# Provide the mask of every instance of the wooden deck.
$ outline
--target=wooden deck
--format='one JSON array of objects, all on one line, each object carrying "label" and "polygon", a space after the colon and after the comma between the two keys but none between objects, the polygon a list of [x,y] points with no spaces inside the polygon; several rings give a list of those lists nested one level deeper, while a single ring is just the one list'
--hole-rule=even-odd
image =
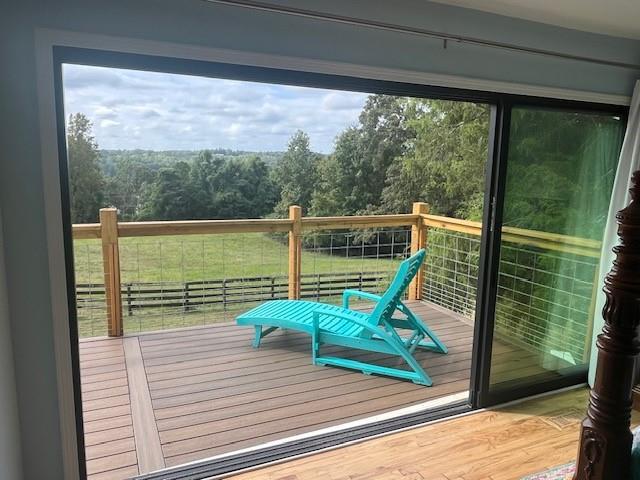
[{"label": "wooden deck", "polygon": [[[473,327],[459,315],[416,301],[411,307],[434,329],[451,351],[448,355],[420,352],[417,357],[434,381],[434,387],[426,387],[403,381],[335,368],[310,365],[309,336],[293,331],[276,332],[266,338],[258,350],[251,348],[252,329],[229,324],[129,336],[122,339],[88,339],[80,343],[84,418],[88,473],[91,480],[120,479],[162,468],[204,458],[327,427],[466,391],[469,385]],[[390,363],[383,355],[360,352],[351,357]],[[517,368],[509,358],[510,349],[505,347],[496,353],[505,355],[509,368]]]}]

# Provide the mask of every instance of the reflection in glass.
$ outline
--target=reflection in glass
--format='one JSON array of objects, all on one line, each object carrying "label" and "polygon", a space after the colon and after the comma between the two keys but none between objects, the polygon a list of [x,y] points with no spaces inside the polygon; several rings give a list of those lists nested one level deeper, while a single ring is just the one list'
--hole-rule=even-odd
[{"label": "reflection in glass", "polygon": [[619,118],[613,116],[527,108],[513,108],[508,158],[494,335],[490,381],[492,389],[511,388],[553,379],[588,364],[593,316],[594,284],[600,252],[600,241],[604,230],[623,132],[623,125]]}]

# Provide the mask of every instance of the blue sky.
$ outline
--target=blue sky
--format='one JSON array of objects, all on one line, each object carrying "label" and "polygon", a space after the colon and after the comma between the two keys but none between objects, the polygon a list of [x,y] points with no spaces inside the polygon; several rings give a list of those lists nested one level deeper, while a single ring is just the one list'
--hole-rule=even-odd
[{"label": "blue sky", "polygon": [[309,133],[312,150],[325,153],[332,152],[336,135],[348,126],[355,125],[368,94],[207,78],[170,74],[74,65],[65,65],[63,71],[65,114],[81,112],[87,115],[93,123],[93,132],[101,149],[197,150],[207,148],[226,148],[255,151],[272,151],[285,150],[290,136],[299,128]]}]

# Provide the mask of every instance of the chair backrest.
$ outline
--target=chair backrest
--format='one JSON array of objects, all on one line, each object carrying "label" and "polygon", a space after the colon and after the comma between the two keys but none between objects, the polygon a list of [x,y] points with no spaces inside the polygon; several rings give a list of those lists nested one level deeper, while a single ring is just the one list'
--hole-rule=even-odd
[{"label": "chair backrest", "polygon": [[401,263],[392,282],[374,309],[369,318],[369,323],[377,325],[383,321],[391,318],[398,304],[407,288],[417,273],[424,260],[426,253],[425,249],[421,249],[413,255]]}]

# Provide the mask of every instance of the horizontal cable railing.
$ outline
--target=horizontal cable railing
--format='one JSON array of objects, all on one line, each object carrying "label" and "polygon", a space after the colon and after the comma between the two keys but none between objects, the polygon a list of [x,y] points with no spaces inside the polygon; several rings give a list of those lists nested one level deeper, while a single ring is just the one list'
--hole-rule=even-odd
[{"label": "horizontal cable railing", "polygon": [[[496,335],[538,353],[550,353],[578,364],[588,357],[593,317],[593,294],[601,243],[591,240],[506,227],[503,229],[501,253],[498,273],[495,324]],[[428,219],[428,236],[429,254],[426,261],[422,298],[458,313],[473,321],[475,316],[480,250],[481,225],[477,223],[439,217]]]},{"label": "horizontal cable railing", "polygon": [[[408,289],[408,299],[424,299],[473,320],[475,313],[482,224],[428,214],[428,206],[418,203],[411,214],[328,217],[302,217],[300,207],[292,207],[288,219],[259,219],[159,222],[118,222],[115,209],[102,209],[100,224],[73,225],[79,331],[82,336],[117,335],[128,332],[207,324],[227,320],[262,301],[285,298],[337,302],[344,288],[384,292],[401,260],[426,245],[429,253],[422,272]],[[497,298],[496,332],[535,350],[562,350],[577,358],[586,355],[586,339],[590,334],[592,286],[600,245],[591,240],[507,227],[503,228],[503,243]]]},{"label": "horizontal cable railing", "polygon": [[[417,214],[331,217],[295,217],[295,213],[288,219],[260,219],[162,222],[116,222],[114,209],[102,209],[100,224],[73,225],[76,264],[77,296],[79,330],[82,336],[117,335],[128,332],[208,324],[231,319],[240,312],[265,300],[289,298],[334,301],[348,288],[380,292],[385,290],[396,268],[399,259],[407,256],[410,250],[411,229],[420,218]],[[113,231],[117,235],[102,235]],[[370,245],[374,236],[376,246]]]},{"label": "horizontal cable railing", "polygon": [[430,227],[428,231],[427,243],[428,247],[428,254],[425,261],[426,266],[422,291],[422,299],[427,300],[462,315],[470,320],[474,319],[476,307],[477,286],[480,251],[480,236],[475,236],[471,234],[440,228]]},{"label": "horizontal cable railing", "polygon": [[[374,293],[384,293],[391,281],[400,261],[408,257],[411,251],[411,229],[407,227],[388,228],[370,228],[360,231],[346,230],[318,231],[303,233],[302,238],[303,252],[309,254],[308,260],[304,256],[301,265],[301,279],[319,274],[328,262],[331,275],[342,275],[345,279],[359,275],[364,275],[370,279],[365,288],[355,287]],[[343,289],[353,289],[354,285],[344,281],[341,288],[336,288],[332,291],[326,291],[315,299],[332,302],[340,302]]]}]

